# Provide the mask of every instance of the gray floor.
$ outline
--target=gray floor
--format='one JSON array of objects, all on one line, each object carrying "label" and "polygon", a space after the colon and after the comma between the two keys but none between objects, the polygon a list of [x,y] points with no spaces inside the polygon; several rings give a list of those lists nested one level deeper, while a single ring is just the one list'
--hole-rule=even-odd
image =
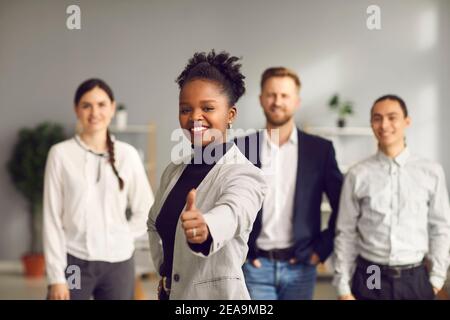
[{"label": "gray floor", "polygon": [[[0,300],[40,300],[45,299],[46,293],[46,283],[45,279],[26,279],[22,274],[20,263],[12,262],[14,263],[8,262],[4,263],[0,263]],[[325,300],[334,299],[336,298],[335,290],[330,283],[331,279],[327,277],[320,277],[318,280],[315,291],[315,299]],[[156,299],[156,293],[157,281],[154,279],[142,280],[144,294],[146,299]]]}]

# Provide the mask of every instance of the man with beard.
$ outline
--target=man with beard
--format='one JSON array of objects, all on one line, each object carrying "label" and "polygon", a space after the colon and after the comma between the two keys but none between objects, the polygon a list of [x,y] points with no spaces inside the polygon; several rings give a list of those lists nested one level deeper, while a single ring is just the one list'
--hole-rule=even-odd
[{"label": "man with beard", "polygon": [[[243,268],[247,286],[252,299],[265,300],[289,300],[312,299],[316,277],[316,267],[319,262],[325,261],[332,251],[335,225],[342,182],[342,175],[338,168],[332,143],[322,138],[307,134],[296,127],[293,116],[300,106],[299,92],[301,85],[299,78],[293,71],[283,67],[268,68],[262,75],[260,100],[266,119],[266,129],[238,140],[237,144],[251,161],[263,170],[269,186],[262,208],[257,217],[250,235],[248,258]],[[326,230],[321,231],[321,205],[323,192],[327,195],[332,208],[332,213]]]}]

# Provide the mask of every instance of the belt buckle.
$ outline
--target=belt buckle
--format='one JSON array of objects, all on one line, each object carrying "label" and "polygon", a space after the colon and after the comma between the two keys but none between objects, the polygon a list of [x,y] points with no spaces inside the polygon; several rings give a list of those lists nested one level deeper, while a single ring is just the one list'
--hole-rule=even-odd
[{"label": "belt buckle", "polygon": [[389,275],[393,278],[400,278],[402,274],[402,270],[399,268],[389,268],[388,271]]}]

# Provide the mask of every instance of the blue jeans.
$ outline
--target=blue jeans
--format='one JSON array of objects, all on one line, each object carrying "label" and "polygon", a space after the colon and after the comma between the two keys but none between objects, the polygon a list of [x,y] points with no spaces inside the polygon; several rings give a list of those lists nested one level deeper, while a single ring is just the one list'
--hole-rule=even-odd
[{"label": "blue jeans", "polygon": [[243,265],[243,270],[247,287],[249,291],[250,295],[253,300],[311,300],[313,297],[316,278],[316,266],[308,264],[291,264],[287,261],[281,261],[271,260],[267,258],[261,257],[259,259],[262,265],[260,268],[254,267],[249,260]]}]

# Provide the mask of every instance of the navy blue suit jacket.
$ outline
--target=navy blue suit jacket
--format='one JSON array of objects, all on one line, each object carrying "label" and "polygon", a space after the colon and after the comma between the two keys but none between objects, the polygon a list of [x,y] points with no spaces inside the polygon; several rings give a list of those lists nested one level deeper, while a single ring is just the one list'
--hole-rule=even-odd
[{"label": "navy blue suit jacket", "polygon": [[[296,184],[294,198],[294,224],[293,228],[295,244],[295,256],[299,262],[308,263],[312,253],[316,252],[324,262],[333,250],[333,243],[335,231],[335,227],[343,178],[336,161],[334,148],[331,142],[325,139],[309,134],[297,129],[298,133],[298,159]],[[237,145],[249,160],[257,166],[261,168],[260,155],[260,147],[263,130],[245,137],[239,138],[235,141]],[[249,238],[249,247],[248,258],[253,259],[258,258],[258,251],[256,240],[261,232],[263,207],[258,213]],[[332,210],[327,229],[321,232],[321,205],[323,192],[328,197]]]}]

